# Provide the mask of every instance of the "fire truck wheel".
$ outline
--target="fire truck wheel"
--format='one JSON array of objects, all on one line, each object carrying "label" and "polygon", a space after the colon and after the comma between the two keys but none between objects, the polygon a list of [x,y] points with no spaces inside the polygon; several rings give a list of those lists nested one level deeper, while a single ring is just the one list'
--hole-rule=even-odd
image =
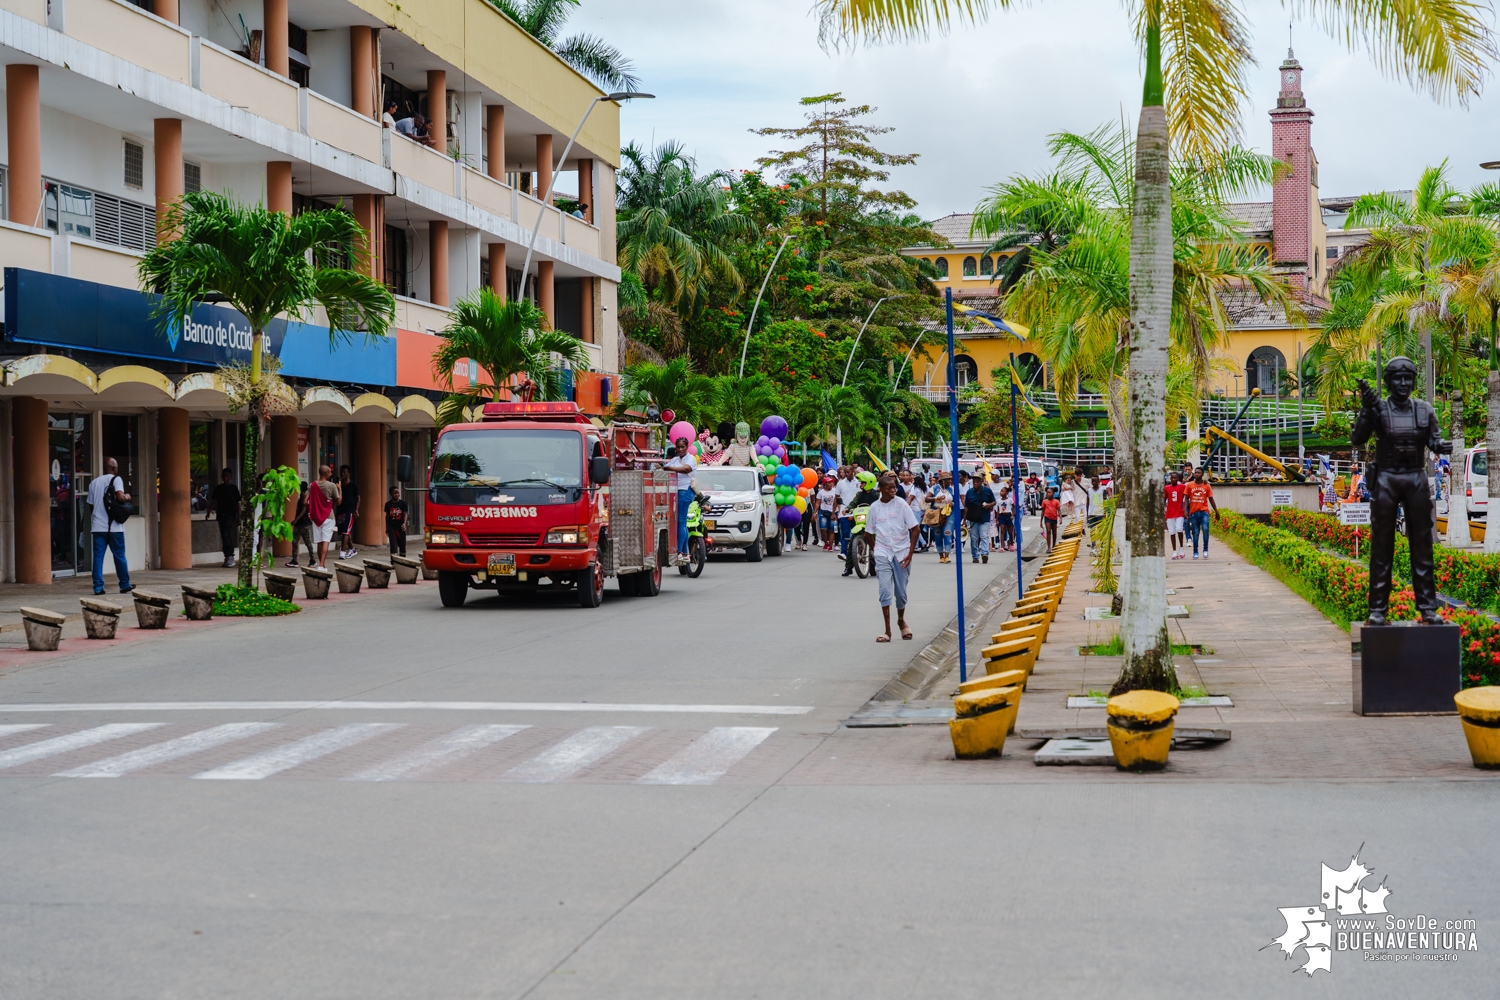
[{"label": "fire truck wheel", "polygon": [[604,577],[602,564],[596,563],[591,567],[578,573],[578,590],[580,607],[589,608],[599,607],[603,603],[604,589]]},{"label": "fire truck wheel", "polygon": [[745,549],[745,556],[747,561],[753,563],[761,561],[764,555],[765,545],[764,529],[762,528],[754,543]]},{"label": "fire truck wheel", "polygon": [[439,592],[442,605],[446,607],[459,607],[464,604],[469,584],[469,578],[467,574],[440,570],[438,578]]}]

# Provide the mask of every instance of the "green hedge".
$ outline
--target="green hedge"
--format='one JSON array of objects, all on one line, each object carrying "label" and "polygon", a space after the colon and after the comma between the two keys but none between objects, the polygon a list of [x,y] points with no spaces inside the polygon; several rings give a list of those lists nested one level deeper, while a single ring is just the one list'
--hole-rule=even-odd
[{"label": "green hedge", "polygon": [[[1354,529],[1339,525],[1334,518],[1302,512],[1276,511],[1272,527],[1229,511],[1221,511],[1218,520],[1218,533],[1251,561],[1268,569],[1295,589],[1343,628],[1367,616],[1369,576],[1368,567],[1322,550],[1319,543],[1342,551],[1345,544],[1352,555]],[[1500,684],[1500,623],[1481,611],[1441,608],[1439,614],[1461,627],[1464,686]],[[1393,591],[1388,616],[1394,620],[1417,620],[1415,599],[1410,587]],[[1368,531],[1361,535],[1361,555],[1365,552],[1368,542]],[[1398,557],[1405,552],[1405,540],[1398,538]],[[1478,573],[1477,567],[1463,566],[1465,572]],[[1296,524],[1298,533],[1279,525]],[[1450,555],[1475,557],[1445,549]],[[1304,533],[1320,542],[1315,545]]]}]

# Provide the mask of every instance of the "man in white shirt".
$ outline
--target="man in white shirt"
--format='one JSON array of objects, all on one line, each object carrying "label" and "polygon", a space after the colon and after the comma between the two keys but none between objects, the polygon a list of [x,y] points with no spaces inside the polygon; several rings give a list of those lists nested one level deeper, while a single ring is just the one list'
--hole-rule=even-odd
[{"label": "man in white shirt", "polygon": [[669,486],[677,495],[677,559],[679,566],[687,561],[689,540],[687,524],[688,508],[694,498],[692,481],[697,459],[690,449],[690,441],[686,436],[676,439],[674,452],[663,466],[671,474]]},{"label": "man in white shirt", "polygon": [[904,619],[904,611],[907,601],[906,587],[915,539],[921,526],[910,505],[896,496],[897,481],[893,473],[884,473],[879,482],[880,499],[871,505],[866,516],[865,529],[875,537],[874,558],[885,631],[875,641],[887,643],[891,641],[890,609],[893,599],[897,609],[897,624],[903,640],[910,640],[913,634]]},{"label": "man in white shirt", "polygon": [[850,506],[854,497],[862,490],[855,476],[854,467],[845,465],[839,469],[840,477],[833,488],[839,500],[836,510],[837,515],[841,555],[846,555],[852,531],[853,520]]},{"label": "man in white shirt", "polygon": [[104,463],[105,475],[94,478],[88,488],[87,501],[92,507],[91,528],[93,544],[92,575],[93,591],[95,595],[104,595],[103,563],[106,547],[111,551],[121,594],[132,591],[126,558],[123,525],[110,519],[105,502],[106,493],[110,492],[118,502],[127,503],[130,498],[118,473],[118,466],[115,458],[106,458]]}]

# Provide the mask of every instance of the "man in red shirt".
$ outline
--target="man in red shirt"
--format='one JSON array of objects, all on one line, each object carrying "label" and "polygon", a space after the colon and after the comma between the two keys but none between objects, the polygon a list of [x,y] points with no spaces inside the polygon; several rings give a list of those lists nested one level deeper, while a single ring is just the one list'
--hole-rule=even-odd
[{"label": "man in red shirt", "polygon": [[1175,471],[1170,474],[1170,480],[1165,488],[1166,500],[1165,514],[1167,525],[1167,531],[1172,550],[1171,560],[1182,559],[1185,555],[1184,521],[1185,517],[1184,502],[1185,488],[1181,481],[1181,474]]},{"label": "man in red shirt", "polygon": [[1203,558],[1208,559],[1209,517],[1210,507],[1216,515],[1217,509],[1211,485],[1204,481],[1202,469],[1195,471],[1192,481],[1185,486],[1185,492],[1187,503],[1187,516],[1186,523],[1187,531],[1193,542],[1193,559],[1198,559],[1199,538],[1201,534],[1203,546]]}]

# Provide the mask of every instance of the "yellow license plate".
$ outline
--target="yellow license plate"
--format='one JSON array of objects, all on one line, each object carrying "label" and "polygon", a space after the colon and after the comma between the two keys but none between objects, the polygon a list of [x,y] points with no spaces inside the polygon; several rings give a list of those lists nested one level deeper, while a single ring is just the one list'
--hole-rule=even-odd
[{"label": "yellow license plate", "polygon": [[716,520],[706,520],[703,522],[705,530],[712,531],[716,528]]},{"label": "yellow license plate", "polygon": [[487,573],[491,576],[514,576],[516,572],[515,555],[507,553],[496,553],[489,556],[487,566]]}]

